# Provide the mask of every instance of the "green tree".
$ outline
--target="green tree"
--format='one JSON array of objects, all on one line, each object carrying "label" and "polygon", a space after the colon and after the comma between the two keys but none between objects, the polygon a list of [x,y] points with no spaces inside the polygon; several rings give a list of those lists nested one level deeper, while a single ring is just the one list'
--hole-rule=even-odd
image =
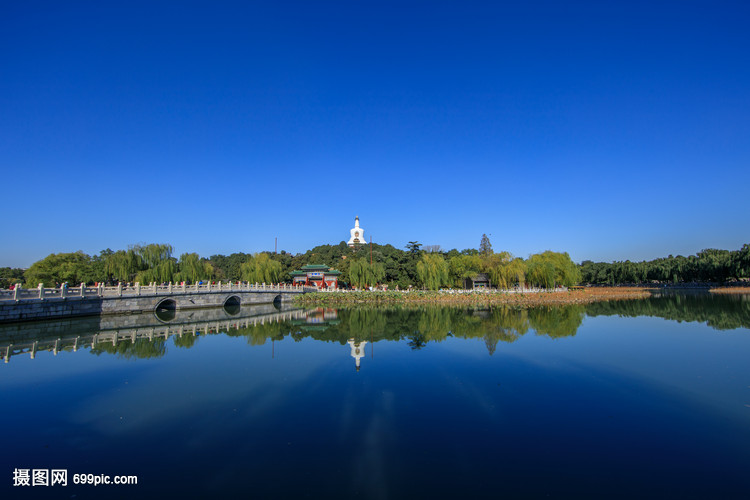
[{"label": "green tree", "polygon": [[453,286],[462,287],[464,286],[464,280],[475,276],[482,270],[482,259],[477,255],[456,255],[448,261],[449,269],[449,279]]},{"label": "green tree", "polygon": [[734,269],[733,275],[738,278],[746,278],[750,277],[750,244],[745,244],[741,249],[732,253],[732,262]]},{"label": "green tree", "polygon": [[531,256],[527,262],[527,272],[526,277],[527,281],[534,285],[544,288],[553,288],[559,285],[566,286],[571,286],[577,284],[580,280],[580,271],[577,265],[572,261],[567,253],[563,253],[553,252],[548,250],[540,254],[535,254]]},{"label": "green tree", "polygon": [[501,289],[507,289],[514,285],[523,283],[525,278],[526,266],[523,259],[515,258],[508,252],[492,253],[483,259],[483,270],[489,275],[491,283]]},{"label": "green tree", "polygon": [[23,283],[24,270],[19,268],[2,267],[4,268],[0,268],[0,288],[8,288],[12,285],[19,283]]},{"label": "green tree", "polygon": [[102,256],[104,264],[105,277],[104,280],[111,280],[123,282],[133,281],[136,275],[143,267],[143,263],[139,254],[131,247],[128,251],[120,250],[113,252],[108,249],[102,252]]},{"label": "green tree", "polygon": [[281,275],[281,263],[272,259],[268,253],[264,252],[255,254],[251,258],[241,265],[241,275],[243,280],[253,283],[275,283],[279,282]]},{"label": "green tree", "polygon": [[39,283],[43,283],[47,287],[53,287],[66,282],[71,286],[77,286],[82,282],[87,283],[91,275],[91,257],[81,251],[77,252],[69,253],[51,254],[45,258],[34,263],[24,274],[27,288],[35,288]]},{"label": "green tree", "polygon": [[248,261],[253,256],[240,252],[238,253],[233,253],[229,256],[219,255],[212,255],[209,260],[209,262],[214,270],[214,277],[218,280],[228,280],[233,281],[240,280],[242,276],[241,269],[242,264]]},{"label": "green tree", "polygon": [[157,244],[154,243],[145,245],[135,245],[130,248],[139,258],[141,263],[141,270],[135,275],[135,281],[145,284],[156,282],[170,282],[175,281],[175,276],[177,272],[177,263],[176,259],[172,257],[173,247],[168,244]]},{"label": "green tree", "polygon": [[381,263],[375,262],[371,265],[365,258],[353,260],[349,265],[348,272],[350,283],[359,288],[364,288],[368,286],[375,286],[385,277],[385,271],[384,267]]},{"label": "green tree", "polygon": [[493,252],[492,246],[488,237],[486,234],[483,234],[481,240],[479,249],[479,253],[483,256],[487,257],[491,255]]},{"label": "green tree", "polygon": [[406,247],[411,255],[419,255],[421,251],[420,248],[422,245],[416,241],[409,241]]},{"label": "green tree", "polygon": [[426,289],[437,290],[442,286],[449,284],[449,268],[441,254],[424,254],[417,266],[417,271],[420,281]]},{"label": "green tree", "polygon": [[209,262],[203,259],[201,259],[197,253],[183,253],[180,257],[178,264],[179,271],[175,277],[176,281],[184,281],[193,282],[210,279],[213,275],[213,268]]}]

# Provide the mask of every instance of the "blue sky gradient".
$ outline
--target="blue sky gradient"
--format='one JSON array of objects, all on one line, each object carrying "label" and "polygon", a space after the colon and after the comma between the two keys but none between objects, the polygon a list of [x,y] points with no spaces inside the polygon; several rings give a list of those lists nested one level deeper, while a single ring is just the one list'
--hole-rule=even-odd
[{"label": "blue sky gradient", "polygon": [[750,241],[750,167],[750,5],[746,2],[435,2],[134,2],[118,5],[93,2],[17,2],[6,5],[0,22],[0,156],[6,209],[2,220],[0,266],[26,267],[52,252],[118,250],[138,241],[173,243],[177,254],[192,251],[205,255],[272,250],[277,236],[280,248],[294,253],[347,239],[355,214],[374,242],[402,247],[410,240],[452,248],[478,248],[482,233],[490,234],[494,248],[523,257],[548,249],[569,252],[574,260],[641,260],[714,248],[736,249]]}]

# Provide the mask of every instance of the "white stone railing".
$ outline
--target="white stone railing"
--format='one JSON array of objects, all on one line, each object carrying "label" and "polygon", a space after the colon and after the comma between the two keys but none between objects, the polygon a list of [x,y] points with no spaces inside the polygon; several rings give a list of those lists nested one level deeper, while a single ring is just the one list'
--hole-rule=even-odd
[{"label": "white stone railing", "polygon": [[120,283],[116,286],[105,286],[101,284],[94,286],[87,286],[83,283],[76,287],[69,287],[65,284],[55,288],[45,288],[41,282],[36,289],[25,289],[17,287],[12,290],[0,290],[0,302],[31,300],[47,300],[96,298],[111,297],[129,297],[162,295],[167,296],[172,295],[202,293],[251,292],[264,292],[307,293],[317,291],[316,287],[303,286],[288,284],[275,284],[240,282],[221,282],[215,283],[208,282],[203,284],[170,283],[162,286],[154,283],[148,285]]}]

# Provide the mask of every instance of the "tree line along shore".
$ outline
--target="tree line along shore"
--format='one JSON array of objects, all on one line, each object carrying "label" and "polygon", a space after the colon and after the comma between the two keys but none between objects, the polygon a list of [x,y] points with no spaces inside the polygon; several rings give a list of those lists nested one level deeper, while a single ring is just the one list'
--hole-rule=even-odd
[{"label": "tree line along shore", "polygon": [[534,287],[548,289],[578,285],[644,285],[693,283],[698,282],[720,284],[750,280],[750,243],[737,250],[707,249],[690,256],[670,256],[649,261],[584,262],[575,264],[566,252],[547,251],[531,255],[525,259],[505,251],[495,252],[487,236],[483,235],[478,249],[471,249],[443,251],[439,246],[424,246],[413,240],[403,249],[372,243],[351,248],[343,241],[337,245],[321,245],[303,253],[293,254],[285,252],[234,253],[230,255],[213,255],[208,258],[201,257],[196,253],[184,253],[176,257],[170,244],[136,244],[125,250],[103,250],[96,256],[81,252],[51,254],[26,269],[0,268],[0,287],[7,288],[18,283],[34,288],[40,283],[51,287],[59,284],[137,282],[144,284],[156,282],[239,281],[274,283],[290,281],[290,272],[309,264],[322,264],[341,271],[339,283],[348,288],[368,288],[380,285],[392,289],[419,289],[464,288],[467,281],[483,274],[492,288]]}]

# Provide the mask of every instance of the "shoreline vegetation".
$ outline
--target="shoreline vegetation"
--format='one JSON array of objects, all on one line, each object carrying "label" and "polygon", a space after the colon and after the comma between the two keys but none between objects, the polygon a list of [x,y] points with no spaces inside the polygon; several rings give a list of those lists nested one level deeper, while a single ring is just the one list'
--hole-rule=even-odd
[{"label": "shoreline vegetation", "polygon": [[723,287],[713,288],[709,289],[709,292],[717,294],[750,294],[750,287],[746,286],[736,286],[734,287]]},{"label": "shoreline vegetation", "polygon": [[425,304],[466,306],[479,305],[507,305],[521,307],[529,307],[553,305],[582,304],[604,301],[614,301],[647,298],[652,295],[651,289],[639,287],[593,287],[580,290],[527,292],[487,291],[457,291],[453,290],[433,291],[414,290],[410,291],[370,291],[336,292],[307,294],[294,299],[294,304],[302,306],[333,306],[363,304],[385,305],[396,304]]},{"label": "shoreline vegetation", "polygon": [[195,253],[184,253],[177,257],[172,246],[166,243],[133,244],[126,250],[103,249],[97,256],[81,252],[52,254],[34,263],[28,269],[0,268],[0,288],[5,289],[20,283],[27,288],[35,288],[41,283],[46,287],[55,287],[65,283],[75,287],[79,284],[154,283],[214,281],[243,281],[263,283],[291,282],[294,271],[309,265],[324,265],[339,272],[338,287],[360,289],[385,286],[389,289],[472,289],[478,285],[501,290],[533,287],[551,290],[584,285],[598,286],[675,287],[725,286],[733,282],[750,286],[750,243],[737,250],[705,249],[692,256],[674,256],[642,262],[574,262],[568,253],[548,250],[522,258],[505,251],[495,252],[486,233],[477,248],[444,250],[438,245],[425,245],[411,240],[404,249],[373,243],[350,247],[343,240],[337,245],[321,245],[302,253],[292,254],[285,251],[250,254],[213,255],[206,259]]}]

